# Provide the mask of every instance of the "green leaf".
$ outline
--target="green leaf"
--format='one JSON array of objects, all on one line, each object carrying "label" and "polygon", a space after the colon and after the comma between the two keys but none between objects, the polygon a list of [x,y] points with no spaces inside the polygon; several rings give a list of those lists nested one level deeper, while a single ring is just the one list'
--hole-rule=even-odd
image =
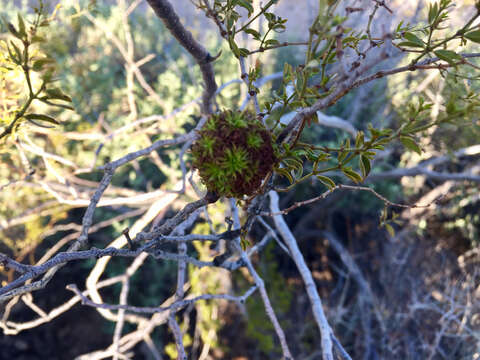
[{"label": "green leaf", "polygon": [[39,127],[46,128],[54,128],[54,126],[45,125],[37,122],[36,121],[31,119],[27,119],[27,121]]},{"label": "green leaf", "polygon": [[480,30],[476,30],[465,34],[464,37],[467,38],[467,39],[477,43],[480,43]]},{"label": "green leaf", "polygon": [[31,39],[31,43],[45,42],[47,40],[43,37],[38,35],[33,35]]},{"label": "green leaf", "polygon": [[245,33],[252,35],[255,39],[260,40],[260,36],[261,36],[259,32],[253,29],[249,28],[245,30],[244,29]]},{"label": "green leaf", "polygon": [[23,62],[22,52],[21,51],[12,40],[11,43],[11,44],[13,47],[17,56],[18,62],[21,63]]},{"label": "green leaf", "polygon": [[63,108],[69,110],[75,110],[74,107],[73,107],[69,105],[54,103],[49,103],[49,105],[58,107]]},{"label": "green leaf", "polygon": [[278,45],[279,43],[279,41],[275,39],[269,39],[264,42],[264,46],[266,47]]},{"label": "green leaf", "polygon": [[453,102],[452,99],[451,100],[447,102],[446,107],[446,113],[449,115],[454,114],[456,112],[457,108],[454,100]]},{"label": "green leaf", "polygon": [[328,177],[320,175],[316,175],[317,179],[331,190],[333,190],[336,186],[335,182],[331,179]]},{"label": "green leaf", "polygon": [[239,48],[238,50],[240,57],[247,57],[250,53],[250,51],[248,49],[244,48]]},{"label": "green leaf", "polygon": [[303,169],[303,164],[299,159],[293,158],[288,158],[283,160],[289,167],[296,170]]},{"label": "green leaf", "polygon": [[285,83],[288,83],[290,80],[290,76],[291,78],[293,73],[293,69],[292,65],[291,65],[286,62],[285,61],[283,72],[283,78]]},{"label": "green leaf", "polygon": [[53,77],[54,71],[52,68],[48,68],[42,75],[41,77],[42,79],[45,83],[49,83],[51,82]]},{"label": "green leaf", "polygon": [[229,38],[229,42],[230,48],[235,56],[238,58],[240,57],[240,52],[238,47],[233,38]]},{"label": "green leaf", "polygon": [[455,65],[455,61],[462,60],[463,58],[459,55],[454,52],[455,51],[441,49],[441,50],[434,51],[434,53],[438,58],[447,62],[452,65]]},{"label": "green leaf", "polygon": [[432,24],[436,18],[438,14],[438,5],[437,3],[433,3],[435,4],[429,6],[429,11],[428,18],[429,24]]},{"label": "green leaf", "polygon": [[370,160],[366,157],[362,155],[361,154],[359,161],[359,163],[363,178],[366,178],[370,172],[371,171],[371,167]]},{"label": "green leaf", "polygon": [[343,162],[349,153],[348,151],[340,151],[338,154],[337,158],[339,163]]},{"label": "green leaf", "polygon": [[244,8],[248,11],[248,16],[249,18],[254,11],[253,5],[252,7],[251,3],[251,0],[237,0],[237,5]]},{"label": "green leaf", "polygon": [[414,34],[410,32],[405,32],[404,37],[407,40],[412,43],[416,44],[420,47],[424,47],[424,42]]},{"label": "green leaf", "polygon": [[21,59],[16,57],[14,53],[12,51],[9,44],[7,42],[7,49],[9,54],[10,60],[12,60],[15,64],[20,65],[21,63]]},{"label": "green leaf", "polygon": [[56,88],[51,88],[53,89],[48,89],[46,90],[46,94],[47,94],[49,99],[58,99],[70,102],[72,102],[72,98],[62,92],[60,89]]},{"label": "green leaf", "polygon": [[394,237],[395,235],[395,231],[393,227],[391,225],[387,223],[384,224],[385,228],[391,237]]},{"label": "green leaf", "polygon": [[58,121],[48,115],[31,113],[32,114],[28,114],[24,115],[25,118],[29,120],[37,120],[47,122],[58,125],[60,124]]},{"label": "green leaf", "polygon": [[285,177],[287,177],[291,184],[292,183],[293,185],[294,181],[294,180],[290,173],[284,168],[278,168],[274,171]]},{"label": "green leaf", "polygon": [[422,150],[421,149],[415,141],[415,140],[410,137],[404,136],[400,136],[400,140],[405,147],[419,154],[421,154]]},{"label": "green leaf", "polygon": [[21,37],[24,38],[27,36],[25,28],[25,24],[23,19],[19,12],[17,15],[19,28],[18,32]]},{"label": "green leaf", "polygon": [[362,182],[362,177],[351,168],[349,167],[345,167],[341,169],[345,176],[346,176],[350,179],[356,183]]},{"label": "green leaf", "polygon": [[397,44],[398,46],[411,47],[418,47],[423,48],[423,45],[419,45],[419,44],[407,41],[403,42],[401,42]]},{"label": "green leaf", "polygon": [[13,24],[9,23],[7,25],[9,32],[17,38],[21,40],[22,39],[19,33],[16,29]]},{"label": "green leaf", "polygon": [[235,19],[231,16],[229,17],[228,18],[226,24],[227,30],[229,30],[230,31],[233,27],[235,23]]},{"label": "green leaf", "polygon": [[33,62],[32,69],[35,71],[41,71],[44,65],[56,62],[53,59],[49,58],[43,58],[45,59],[40,59]]},{"label": "green leaf", "polygon": [[355,142],[355,147],[360,148],[364,143],[364,132],[362,131],[358,131]]}]

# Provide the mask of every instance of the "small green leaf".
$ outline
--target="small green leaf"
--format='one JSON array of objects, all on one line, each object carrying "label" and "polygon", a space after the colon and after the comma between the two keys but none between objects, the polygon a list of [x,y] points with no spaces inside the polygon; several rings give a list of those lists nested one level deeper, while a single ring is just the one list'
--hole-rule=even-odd
[{"label": "small green leaf", "polygon": [[461,56],[450,50],[441,49],[441,50],[434,51],[434,53],[438,58],[447,62],[452,65],[455,65],[455,61],[458,61],[463,59]]},{"label": "small green leaf", "polygon": [[456,102],[451,100],[447,102],[446,107],[446,113],[449,115],[454,114],[456,112],[457,108],[455,103]]},{"label": "small green leaf", "polygon": [[408,41],[403,41],[405,42],[401,42],[397,44],[398,46],[409,47],[418,47],[423,48],[423,45],[420,45],[416,43]]},{"label": "small green leaf", "polygon": [[429,24],[432,24],[437,16],[438,14],[438,5],[437,3],[433,3],[435,4],[429,6],[429,11],[428,18]]},{"label": "small green leaf", "polygon": [[421,149],[415,141],[415,140],[410,137],[404,136],[400,136],[400,140],[405,147],[419,154],[421,154],[422,150]]},{"label": "small green leaf", "polygon": [[395,231],[393,227],[391,225],[387,223],[384,224],[385,228],[391,237],[394,237],[395,235]]},{"label": "small green leaf", "polygon": [[371,170],[371,167],[370,160],[366,157],[362,155],[361,154],[359,161],[359,163],[363,178],[366,178],[369,174]]},{"label": "small green leaf", "polygon": [[21,37],[24,38],[26,37],[25,24],[23,19],[19,12],[17,15],[19,28],[18,32]]},{"label": "small green leaf", "polygon": [[8,29],[12,35],[13,35],[19,39],[21,39],[21,37],[19,33],[16,29],[13,24],[9,23],[8,22],[7,28],[8,26]]},{"label": "small green leaf", "polygon": [[424,42],[414,34],[410,32],[406,32],[404,35],[404,38],[410,42],[416,44],[421,47],[424,47]]},{"label": "small green leaf", "polygon": [[345,176],[346,176],[350,179],[356,183],[362,182],[362,177],[351,168],[349,167],[345,167],[341,169]]},{"label": "small green leaf", "polygon": [[21,59],[17,58],[13,52],[12,51],[8,43],[7,44],[7,49],[9,54],[10,60],[12,60],[15,64],[20,65],[21,63]]},{"label": "small green leaf", "polygon": [[227,28],[228,31],[229,29],[229,31],[233,28],[235,21],[235,20],[232,16],[228,17],[226,24]]},{"label": "small green leaf", "polygon": [[24,115],[25,118],[29,120],[37,120],[52,123],[57,125],[61,124],[58,121],[48,115],[31,113],[32,114],[28,114]]},{"label": "small green leaf", "polygon": [[47,40],[43,37],[38,35],[33,35],[31,39],[31,43],[45,42]]},{"label": "small green leaf", "polygon": [[54,128],[54,126],[45,125],[37,122],[36,121],[31,119],[27,119],[27,121],[39,127],[46,128]]},{"label": "small green leaf", "polygon": [[336,185],[334,181],[328,177],[320,175],[316,175],[317,179],[331,190],[333,190],[334,189]]},{"label": "small green leaf", "polygon": [[266,47],[278,45],[279,43],[279,41],[275,39],[269,39],[264,42],[264,46]]},{"label": "small green leaf", "polygon": [[290,173],[284,168],[277,168],[275,171],[281,175],[284,175],[282,176],[287,177],[290,182],[290,183],[294,183],[294,180]]},{"label": "small green leaf", "polygon": [[253,29],[249,28],[245,30],[245,33],[252,35],[255,39],[259,40],[260,38],[260,33],[257,31]]},{"label": "small green leaf", "polygon": [[54,60],[50,58],[43,58],[45,59],[40,59],[33,62],[32,69],[35,71],[41,71],[44,65],[52,63],[54,63]]},{"label": "small green leaf", "polygon": [[250,53],[250,51],[248,49],[244,48],[239,48],[238,50],[240,58],[241,57],[247,57]]},{"label": "small green leaf", "polygon": [[233,38],[229,38],[229,42],[230,48],[235,56],[238,58],[240,57],[240,52],[238,47]]},{"label": "small green leaf", "polygon": [[60,89],[56,88],[51,88],[53,89],[48,89],[46,90],[46,94],[47,94],[49,99],[56,99],[72,102],[72,101],[71,97],[63,93]]},{"label": "small green leaf", "polygon": [[364,132],[362,131],[358,131],[355,142],[355,147],[360,148],[364,143]]},{"label": "small green leaf", "polygon": [[54,103],[50,103],[50,105],[58,107],[69,110],[75,110],[74,107],[70,106],[71,105],[60,104]]},{"label": "small green leaf", "polygon": [[252,7],[251,3],[251,0],[237,0],[237,5],[244,8],[248,11],[248,16],[249,18],[254,11],[253,5]]},{"label": "small green leaf", "polygon": [[467,38],[467,39],[477,43],[480,43],[480,30],[476,30],[465,34],[464,37]]},{"label": "small green leaf", "polygon": [[303,164],[299,159],[293,158],[286,158],[288,159],[284,159],[284,161],[289,167],[290,168],[297,170],[299,169],[303,169]]},{"label": "small green leaf", "polygon": [[23,61],[22,53],[21,51],[12,40],[11,43],[11,44],[13,47],[17,56],[16,58],[17,58],[19,63],[22,63]]}]

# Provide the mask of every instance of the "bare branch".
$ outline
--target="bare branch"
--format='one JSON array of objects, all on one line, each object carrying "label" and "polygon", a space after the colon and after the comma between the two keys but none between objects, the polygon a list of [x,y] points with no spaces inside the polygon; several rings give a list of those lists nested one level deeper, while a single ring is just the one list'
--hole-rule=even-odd
[{"label": "bare branch", "polygon": [[81,292],[75,284],[67,285],[67,289],[72,291],[81,298],[82,304],[97,308],[100,308],[112,310],[119,310],[123,309],[127,311],[142,314],[150,314],[168,311],[169,310],[178,311],[200,300],[226,300],[241,303],[245,302],[247,297],[252,294],[252,291],[248,291],[242,296],[234,296],[226,294],[205,294],[194,297],[189,296],[182,300],[179,300],[170,305],[162,307],[140,307],[128,305],[118,305],[102,303],[94,303]]},{"label": "bare branch", "polygon": [[[316,288],[316,286],[311,273],[306,264],[303,256],[294,237],[285,221],[281,215],[274,215],[273,218],[277,229],[289,248],[291,256],[295,263],[305,284],[306,289],[312,308],[315,320],[320,331],[321,336],[322,352],[323,360],[334,360],[333,351],[333,345],[332,338],[334,335],[323,310],[321,299]],[[271,212],[275,214],[280,212],[279,207],[279,198],[277,193],[273,191],[269,191]]]},{"label": "bare branch", "polygon": [[210,114],[212,111],[212,100],[217,89],[217,85],[215,81],[214,73],[212,63],[214,59],[206,50],[206,49],[195,40],[192,35],[182,24],[177,14],[168,0],[146,0],[155,12],[157,16],[161,19],[172,34],[177,40],[194,58],[200,67],[205,85],[203,96],[203,114]]}]

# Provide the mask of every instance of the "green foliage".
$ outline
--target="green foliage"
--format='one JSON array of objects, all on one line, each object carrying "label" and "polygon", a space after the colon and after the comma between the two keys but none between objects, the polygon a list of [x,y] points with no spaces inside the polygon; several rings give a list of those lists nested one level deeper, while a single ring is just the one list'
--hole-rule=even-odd
[{"label": "green foliage", "polygon": [[[39,6],[34,9],[34,18],[27,23],[21,14],[17,14],[17,26],[7,20],[3,20],[10,34],[9,39],[0,41],[0,82],[3,92],[7,93],[7,97],[3,99],[4,104],[0,119],[0,140],[16,133],[21,125],[25,122],[41,127],[47,128],[60,123],[49,115],[31,112],[35,101],[54,107],[73,110],[67,103],[71,102],[71,98],[60,90],[55,83],[54,73],[55,69],[55,59],[41,52],[38,45],[45,41],[44,35],[55,15],[50,16],[46,13],[43,2],[41,0]],[[19,73],[23,74],[23,79],[19,81]]]},{"label": "green foliage", "polygon": [[[200,97],[202,91],[197,82],[200,72],[190,61],[176,41],[169,36],[154,14],[134,13],[129,16],[131,34],[135,42],[135,55],[137,60],[156,55],[141,67],[145,80],[163,102],[159,103],[135,80],[133,92],[137,108],[137,116],[166,115],[164,119],[147,122],[136,127],[129,127],[133,119],[125,99],[128,89],[125,73],[124,59],[105,30],[123,41],[122,8],[99,1],[95,8],[89,7],[89,1],[82,1],[75,5],[62,2],[63,7],[56,8],[55,18],[40,6],[37,12],[30,11],[26,5],[18,18],[19,7],[3,0],[0,4],[4,22],[1,37],[5,47],[0,53],[0,75],[3,92],[0,109],[0,132],[5,133],[0,154],[0,187],[10,183],[8,190],[3,189],[0,195],[0,218],[3,243],[13,250],[39,244],[44,238],[24,231],[33,227],[22,224],[30,220],[42,225],[45,232],[59,220],[58,213],[63,219],[74,206],[58,203],[47,187],[42,188],[38,184],[44,181],[57,183],[56,174],[91,168],[145,147],[150,142],[184,132],[187,127],[191,127],[191,116],[199,110],[194,104],[177,116],[167,116],[175,109]],[[116,172],[113,182],[114,186],[139,191],[171,185],[182,175],[177,152],[169,150],[158,154],[159,162],[148,158],[141,159],[137,166],[124,166]],[[237,76],[230,69],[235,57],[229,53],[227,44],[220,45],[217,39],[209,38],[208,47],[223,48],[223,55],[216,62],[218,82],[227,82]],[[51,80],[20,117],[21,107],[29,102],[29,91],[24,69],[12,61],[7,44],[17,62],[18,56],[12,43],[18,48],[23,64],[27,63],[34,94],[42,85],[42,77],[49,75]],[[86,181],[89,186],[83,187],[80,196],[89,196],[90,187],[102,178],[100,172],[93,170],[73,174],[74,181]],[[231,107],[240,97],[239,86],[233,85],[223,91],[216,99],[223,106]],[[105,210],[99,207],[95,218],[112,217],[126,209]],[[42,160],[40,149],[60,157],[64,162]],[[76,111],[65,109],[71,99],[64,94],[70,94]],[[22,147],[24,143],[35,147],[36,151],[25,151]],[[113,238],[121,234],[121,229],[108,234]],[[142,131],[142,136],[131,136],[137,130]],[[90,18],[85,17],[89,10],[95,11]],[[26,43],[28,50],[28,60],[24,55]],[[10,151],[13,145],[20,151]],[[25,35],[20,24],[23,19]],[[9,28],[22,38],[15,37]],[[12,133],[6,136],[10,125]],[[125,126],[127,131],[117,131]],[[13,27],[6,28],[11,21]],[[44,101],[55,103],[51,106]],[[176,64],[169,68],[168,63]]]},{"label": "green foliage", "polygon": [[[271,37],[272,33],[285,31],[286,27],[285,24],[287,20],[280,17],[273,13],[268,11],[278,0],[270,0],[260,8],[259,12],[255,12],[253,6],[253,0],[229,0],[223,1],[219,0],[215,0],[212,9],[216,21],[224,25],[221,35],[227,39],[231,51],[237,58],[249,56],[251,50],[239,47],[235,37],[242,32],[251,38],[258,46],[257,51],[263,51],[275,48],[279,44],[277,40]],[[251,27],[252,23],[259,18],[263,18],[267,23],[267,29],[263,35]],[[235,26],[241,17],[240,10],[246,10],[248,20],[243,26]],[[207,6],[200,1],[197,5],[200,9],[207,10]]]}]

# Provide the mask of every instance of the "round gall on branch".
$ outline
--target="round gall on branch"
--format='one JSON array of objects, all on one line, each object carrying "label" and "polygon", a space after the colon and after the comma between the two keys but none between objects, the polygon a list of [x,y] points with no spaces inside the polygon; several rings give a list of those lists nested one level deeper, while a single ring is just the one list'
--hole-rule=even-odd
[{"label": "round gall on branch", "polygon": [[260,186],[262,181],[272,169],[277,160],[271,134],[254,114],[249,112],[225,111],[210,116],[203,129],[199,131],[197,141],[192,145],[193,167],[198,169],[202,181],[210,192],[214,192],[219,196],[233,197],[241,199],[245,195],[252,195]]}]

